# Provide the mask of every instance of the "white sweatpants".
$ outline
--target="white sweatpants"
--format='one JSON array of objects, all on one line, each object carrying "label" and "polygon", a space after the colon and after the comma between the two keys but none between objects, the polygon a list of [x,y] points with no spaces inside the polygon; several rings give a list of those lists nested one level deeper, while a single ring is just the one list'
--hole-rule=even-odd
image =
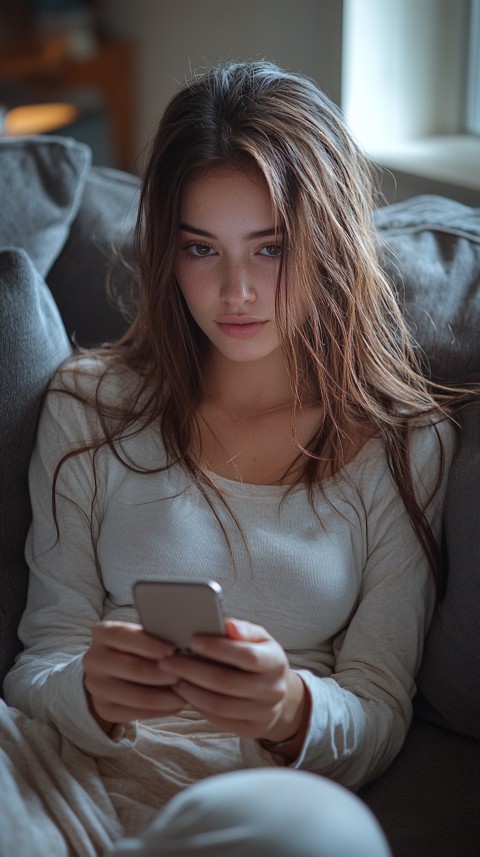
[{"label": "white sweatpants", "polygon": [[380,827],[369,809],[354,795],[337,784],[313,774],[285,769],[261,769],[223,774],[200,781],[173,798],[141,838],[118,840],[109,853],[109,857],[390,857],[390,851]]}]

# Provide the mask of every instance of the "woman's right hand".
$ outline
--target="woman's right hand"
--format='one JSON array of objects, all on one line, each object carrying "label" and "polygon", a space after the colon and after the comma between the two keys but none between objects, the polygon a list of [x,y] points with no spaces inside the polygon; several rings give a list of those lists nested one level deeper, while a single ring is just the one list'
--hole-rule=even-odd
[{"label": "woman's right hand", "polygon": [[107,735],[115,724],[128,722],[138,719],[148,719],[180,711],[186,703],[176,695],[173,688],[178,679],[162,670],[162,659],[174,653],[174,647],[147,634],[139,624],[115,621],[103,621],[94,625],[91,645],[83,657],[84,683],[92,715]]}]

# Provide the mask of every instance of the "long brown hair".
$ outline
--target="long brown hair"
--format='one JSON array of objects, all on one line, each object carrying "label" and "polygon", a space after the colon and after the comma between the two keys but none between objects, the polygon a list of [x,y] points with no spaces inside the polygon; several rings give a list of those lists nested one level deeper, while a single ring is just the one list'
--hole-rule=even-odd
[{"label": "long brown hair", "polygon": [[306,377],[325,413],[317,433],[306,449],[298,445],[301,464],[297,481],[305,483],[311,499],[319,480],[318,460],[328,458],[334,473],[343,465],[346,427],[370,427],[384,439],[389,465],[415,531],[439,584],[438,548],[423,510],[417,504],[409,466],[409,427],[415,419],[443,411],[444,400],[423,377],[396,297],[379,263],[372,217],[374,202],[369,166],[346,128],[339,111],[310,79],[283,71],[266,61],[222,64],[190,82],[171,100],[156,131],[144,177],[135,236],[135,254],[140,285],[136,315],[126,335],[108,348],[107,373],[125,365],[136,372],[140,381],[135,400],[116,410],[115,427],[111,425],[112,408],[103,406],[99,392],[94,405],[101,417],[102,435],[95,444],[108,443],[114,451],[116,439],[155,422],[159,425],[170,463],[180,462],[207,496],[195,413],[202,393],[205,338],[187,309],[174,275],[180,193],[187,179],[199,171],[221,166],[258,169],[266,181],[283,236],[284,250],[276,297],[277,320],[289,369],[294,402],[299,406]]}]

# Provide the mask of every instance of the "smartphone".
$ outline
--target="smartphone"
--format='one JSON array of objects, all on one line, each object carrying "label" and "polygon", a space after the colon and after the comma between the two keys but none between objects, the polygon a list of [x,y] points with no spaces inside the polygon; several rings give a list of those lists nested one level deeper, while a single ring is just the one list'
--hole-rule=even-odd
[{"label": "smartphone", "polygon": [[173,644],[181,651],[189,651],[191,638],[194,634],[225,635],[225,629],[222,608],[222,588],[216,581],[200,582],[145,581],[139,580],[134,585],[134,599],[141,623],[147,633]]}]

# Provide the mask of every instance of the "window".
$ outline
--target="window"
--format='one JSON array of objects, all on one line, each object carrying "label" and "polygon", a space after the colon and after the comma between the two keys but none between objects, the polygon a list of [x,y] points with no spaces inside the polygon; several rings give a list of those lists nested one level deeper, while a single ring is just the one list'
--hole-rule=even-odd
[{"label": "window", "polygon": [[480,202],[480,0],[344,0],[342,76],[342,108],[348,124],[364,150],[393,179],[391,190],[381,187],[389,202],[421,193],[438,193],[453,197],[466,204],[478,206]]},{"label": "window", "polygon": [[468,44],[466,107],[466,129],[468,133],[480,134],[480,0],[471,0],[470,13],[470,28]]}]

